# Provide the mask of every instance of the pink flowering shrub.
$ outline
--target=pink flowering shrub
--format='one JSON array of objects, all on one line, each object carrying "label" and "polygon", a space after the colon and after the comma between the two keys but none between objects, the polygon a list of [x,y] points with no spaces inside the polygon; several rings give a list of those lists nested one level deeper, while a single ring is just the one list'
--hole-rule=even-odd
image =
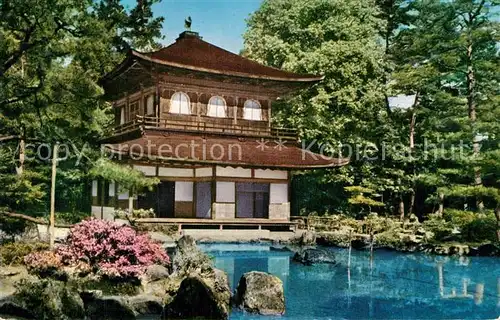
[{"label": "pink flowering shrub", "polygon": [[24,257],[24,261],[27,268],[29,272],[43,276],[46,276],[57,273],[62,266],[61,258],[55,252],[51,251],[40,251],[29,254]]},{"label": "pink flowering shrub", "polygon": [[132,227],[120,225],[110,221],[95,219],[91,219],[82,222],[74,226],[64,244],[57,247],[57,253],[61,258],[63,263],[72,265],[82,261],[90,265],[94,272],[99,272],[110,277],[137,277],[144,273],[147,266],[154,264],[169,264],[169,258],[165,251],[158,243],[153,241],[147,234],[138,234]]}]

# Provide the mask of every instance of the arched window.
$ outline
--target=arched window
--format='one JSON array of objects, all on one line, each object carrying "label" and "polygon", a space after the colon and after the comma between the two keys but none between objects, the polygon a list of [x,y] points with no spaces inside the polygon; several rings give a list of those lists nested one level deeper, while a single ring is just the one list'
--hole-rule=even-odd
[{"label": "arched window", "polygon": [[207,115],[213,117],[226,117],[226,103],[224,99],[222,97],[218,96],[214,96],[210,98],[208,105]]},{"label": "arched window", "polygon": [[170,103],[170,108],[169,112],[171,113],[178,114],[189,114],[191,113],[190,108],[190,103],[189,96],[186,94],[182,92],[177,92],[172,95]]},{"label": "arched window", "polygon": [[255,100],[247,100],[244,104],[244,111],[243,118],[247,120],[262,120],[262,116],[261,107],[259,102]]},{"label": "arched window", "polygon": [[154,95],[150,95],[147,97],[146,104],[146,115],[153,115],[155,114],[154,105]]}]

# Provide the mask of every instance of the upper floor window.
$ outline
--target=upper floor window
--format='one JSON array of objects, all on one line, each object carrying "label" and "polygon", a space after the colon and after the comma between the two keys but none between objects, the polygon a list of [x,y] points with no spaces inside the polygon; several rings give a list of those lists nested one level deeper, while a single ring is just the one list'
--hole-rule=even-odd
[{"label": "upper floor window", "polygon": [[153,115],[155,114],[154,105],[154,95],[149,95],[146,100],[146,114],[149,115]]},{"label": "upper floor window", "polygon": [[182,92],[177,92],[172,95],[170,103],[170,108],[169,112],[171,113],[178,114],[191,114],[190,107],[190,103],[189,96],[186,94]]},{"label": "upper floor window", "polygon": [[214,96],[210,98],[208,105],[207,115],[213,117],[226,117],[226,103],[224,99],[222,97],[218,96]]},{"label": "upper floor window", "polygon": [[136,102],[131,102],[129,105],[129,112],[128,119],[129,121],[133,121],[136,120],[138,114],[139,115],[140,115],[139,102],[140,101],[134,101]]},{"label": "upper floor window", "polygon": [[259,102],[255,100],[247,100],[244,104],[244,109],[243,118],[247,120],[262,120],[262,116],[261,107]]}]

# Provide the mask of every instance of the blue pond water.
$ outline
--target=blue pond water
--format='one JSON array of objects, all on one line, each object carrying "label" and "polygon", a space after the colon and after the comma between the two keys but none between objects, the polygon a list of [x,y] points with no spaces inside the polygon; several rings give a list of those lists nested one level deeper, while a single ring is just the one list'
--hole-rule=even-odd
[{"label": "blue pond water", "polygon": [[[455,258],[383,251],[376,251],[372,263],[368,252],[352,251],[351,268],[347,268],[348,254],[346,249],[331,249],[336,255],[339,264],[335,266],[327,265],[304,266],[291,261],[291,253],[271,250],[269,245],[211,244],[203,244],[202,249],[214,257],[216,266],[228,273],[230,284],[233,289],[243,273],[254,270],[263,271],[276,275],[283,281],[286,301],[286,314],[281,317],[271,317],[283,319],[495,319],[500,316],[500,258]],[[230,319],[271,319],[268,317],[257,316],[234,310]]]}]

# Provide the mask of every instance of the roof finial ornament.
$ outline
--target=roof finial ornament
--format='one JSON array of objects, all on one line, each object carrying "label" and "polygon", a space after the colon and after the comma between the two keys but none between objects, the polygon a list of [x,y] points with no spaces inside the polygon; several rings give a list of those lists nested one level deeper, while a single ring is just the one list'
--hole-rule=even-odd
[{"label": "roof finial ornament", "polygon": [[185,18],[185,28],[187,31],[191,31],[191,28],[192,20],[190,16],[188,16],[186,20]]}]

